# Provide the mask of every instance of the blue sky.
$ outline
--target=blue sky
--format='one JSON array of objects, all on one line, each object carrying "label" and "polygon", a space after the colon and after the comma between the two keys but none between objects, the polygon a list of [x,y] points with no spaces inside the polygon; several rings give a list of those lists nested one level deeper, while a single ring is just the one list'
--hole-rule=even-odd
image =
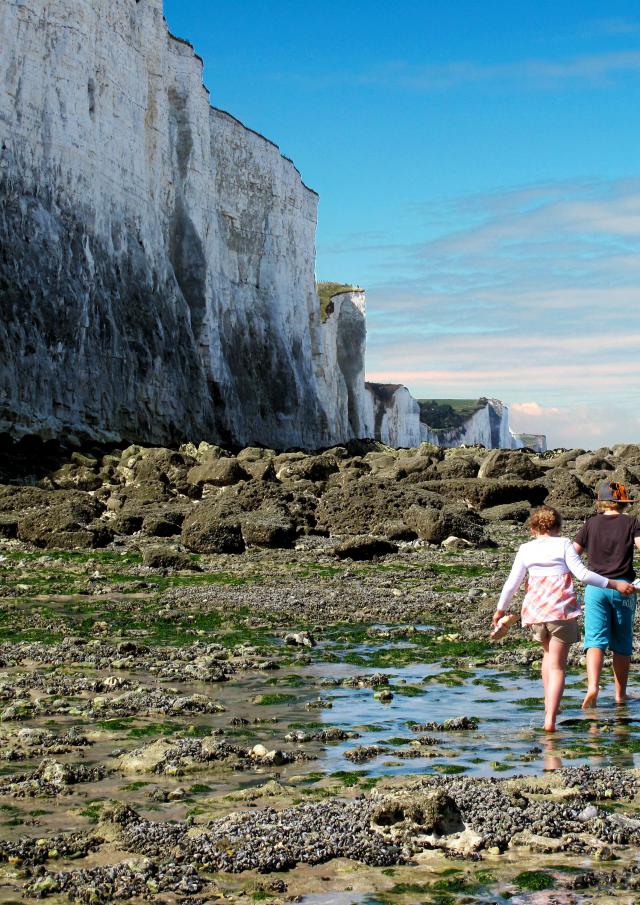
[{"label": "blue sky", "polygon": [[368,293],[368,373],[372,379],[405,383],[416,396],[455,397],[495,396],[509,403],[515,428],[548,432],[551,444],[593,447],[640,439],[640,125],[637,109],[640,84],[640,8],[632,2],[459,0],[397,0],[395,5],[377,0],[328,0],[310,5],[278,0],[165,0],[165,13],[172,31],[192,41],[205,63],[205,78],[213,102],[275,141],[298,166],[306,183],[319,192],[317,278],[359,283]]}]

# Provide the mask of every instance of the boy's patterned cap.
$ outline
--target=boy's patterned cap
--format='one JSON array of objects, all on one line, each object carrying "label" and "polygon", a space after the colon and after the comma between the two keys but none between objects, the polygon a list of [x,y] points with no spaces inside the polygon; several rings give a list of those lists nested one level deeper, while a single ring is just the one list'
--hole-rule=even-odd
[{"label": "boy's patterned cap", "polygon": [[601,483],[598,489],[597,498],[600,501],[605,501],[629,503],[638,501],[632,499],[628,496],[624,484],[617,482],[605,482]]}]

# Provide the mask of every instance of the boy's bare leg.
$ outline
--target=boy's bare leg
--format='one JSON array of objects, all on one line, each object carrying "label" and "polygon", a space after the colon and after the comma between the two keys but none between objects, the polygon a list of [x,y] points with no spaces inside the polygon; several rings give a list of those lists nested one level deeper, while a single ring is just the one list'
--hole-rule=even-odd
[{"label": "boy's bare leg", "polygon": [[624,704],[628,699],[627,690],[627,686],[630,667],[631,657],[615,653],[613,653],[613,667],[615,687],[615,698],[616,704]]},{"label": "boy's bare leg", "polygon": [[544,729],[548,732],[556,731],[556,719],[565,685],[566,666],[570,645],[552,636],[549,641],[548,654],[544,655],[548,658],[546,696],[545,704],[546,708]]},{"label": "boy's bare leg", "polygon": [[591,708],[596,706],[599,689],[599,685],[604,658],[604,651],[596,647],[588,648],[586,656],[587,664],[588,689],[582,704],[583,709]]}]

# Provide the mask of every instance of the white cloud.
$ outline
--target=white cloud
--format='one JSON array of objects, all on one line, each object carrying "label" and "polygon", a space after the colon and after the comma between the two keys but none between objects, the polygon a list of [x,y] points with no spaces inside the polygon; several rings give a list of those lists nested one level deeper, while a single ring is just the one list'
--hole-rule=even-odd
[{"label": "white cloud", "polygon": [[357,84],[390,87],[417,91],[436,92],[463,87],[494,84],[510,88],[515,84],[519,87],[543,89],[557,88],[561,85],[598,84],[608,84],[621,75],[637,76],[640,72],[640,51],[626,50],[577,55],[562,59],[533,58],[501,63],[486,63],[468,60],[449,61],[444,63],[416,65],[401,60],[389,62],[365,73],[345,77]]},{"label": "white cloud", "polygon": [[539,422],[537,432],[544,432],[545,418],[566,446],[571,436],[580,445],[638,435],[636,411],[640,411],[640,212],[640,180],[584,181],[518,187],[480,196],[445,200],[427,221],[427,208],[414,209],[424,216],[424,231],[433,232],[433,222],[439,223],[439,235],[427,241],[377,248],[372,254],[381,280],[369,288],[369,368],[372,379],[406,383],[416,396],[491,396],[516,401],[515,415]]}]

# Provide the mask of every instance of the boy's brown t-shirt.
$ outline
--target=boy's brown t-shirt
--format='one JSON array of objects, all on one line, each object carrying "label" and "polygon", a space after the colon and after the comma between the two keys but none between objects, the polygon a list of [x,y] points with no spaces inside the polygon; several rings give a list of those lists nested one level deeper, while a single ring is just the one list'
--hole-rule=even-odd
[{"label": "boy's brown t-shirt", "polygon": [[632,582],[635,577],[633,563],[635,538],[640,536],[640,521],[636,518],[621,514],[613,516],[598,514],[586,521],[575,537],[575,542],[587,550],[589,569],[611,579],[624,579]]}]

